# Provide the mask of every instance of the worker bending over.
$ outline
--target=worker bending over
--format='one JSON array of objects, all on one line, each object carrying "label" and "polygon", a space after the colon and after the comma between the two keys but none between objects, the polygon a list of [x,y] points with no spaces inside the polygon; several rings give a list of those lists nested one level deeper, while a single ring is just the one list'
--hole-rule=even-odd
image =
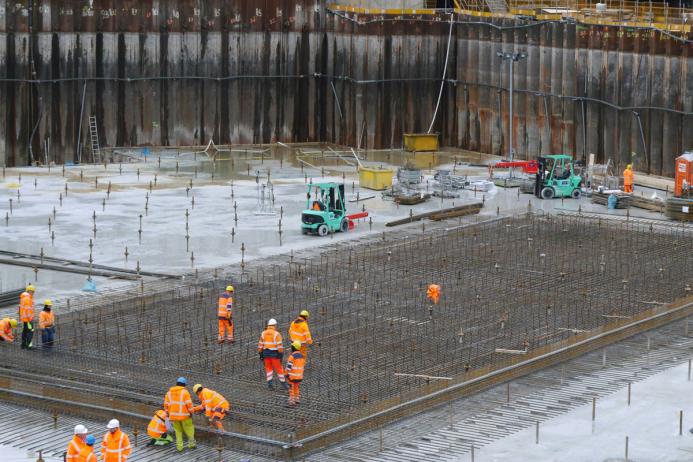
[{"label": "worker bending over", "polygon": [[427,298],[434,304],[438,304],[440,299],[441,291],[441,289],[439,285],[435,284],[430,284],[427,289]]},{"label": "worker bending over", "polygon": [[258,350],[260,358],[264,363],[267,383],[270,389],[274,389],[273,382],[273,376],[275,370],[283,388],[288,389],[282,365],[283,353],[283,340],[281,335],[277,330],[277,321],[274,319],[270,319],[267,324],[267,328],[261,334],[258,345]]},{"label": "worker bending over", "polygon": [[217,310],[218,318],[218,343],[224,343],[226,334],[226,340],[230,343],[234,343],[234,326],[232,317],[233,313],[233,300],[232,295],[234,291],[234,287],[230,285],[226,287],[226,290],[220,296],[218,300],[218,306]]},{"label": "worker bending over", "polygon": [[42,347],[45,349],[52,349],[53,347],[55,336],[55,321],[54,314],[52,311],[52,301],[49,299],[45,299],[43,309],[39,315],[39,328],[41,335]]},{"label": "worker bending over", "polygon": [[88,435],[85,440],[85,445],[82,449],[77,459],[75,459],[79,462],[97,462],[98,460],[93,447],[95,443],[96,439],[93,435]]},{"label": "worker bending over", "polygon": [[169,420],[167,412],[164,410],[158,410],[151,419],[147,429],[147,434],[151,437],[151,441],[148,444],[148,446],[162,446],[171,443],[173,439],[169,432],[172,427]]},{"label": "worker bending over", "polygon": [[288,405],[292,407],[298,405],[300,402],[300,384],[303,379],[306,358],[300,350],[303,346],[300,342],[295,341],[291,344],[292,352],[287,362],[287,370],[289,385],[289,398]]},{"label": "worker bending over", "polygon": [[5,318],[0,321],[0,341],[12,343],[14,340],[13,329],[17,327],[18,323],[16,319],[9,318]]},{"label": "worker bending over", "polygon": [[204,387],[200,383],[193,386],[193,391],[202,403],[194,408],[195,413],[204,411],[210,425],[218,430],[223,430],[222,421],[229,410],[229,403],[222,395],[215,391]]},{"label": "worker bending over", "polygon": [[306,310],[302,310],[299,315],[291,324],[289,330],[289,335],[291,342],[300,342],[300,350],[304,357],[307,358],[307,346],[313,344],[313,341],[307,320],[309,316],[309,312]]},{"label": "worker bending over", "polygon": [[33,325],[35,316],[33,294],[34,296],[35,289],[33,285],[29,284],[26,289],[20,296],[19,313],[20,320],[23,324],[21,339],[21,349],[29,349],[33,346],[32,342],[34,329]]},{"label": "worker bending over", "polygon": [[192,415],[194,411],[194,407],[188,390],[186,389],[187,381],[184,377],[179,377],[176,382],[176,386],[170,388],[165,397],[164,403],[164,407],[174,428],[176,436],[176,447],[178,451],[183,451],[184,446],[183,437],[183,432],[188,440],[188,447],[193,450],[196,446],[194,434],[194,426],[192,420]]},{"label": "worker bending over", "polygon": [[74,428],[74,435],[68,445],[66,453],[64,455],[64,460],[67,462],[79,462],[79,458],[82,451],[86,446],[86,440],[88,432],[86,427],[83,425],[76,425]]},{"label": "worker bending over", "polygon": [[108,431],[103,438],[101,453],[102,462],[126,462],[131,451],[131,447],[128,435],[123,432],[120,428],[120,423],[116,418],[109,421],[107,427]]},{"label": "worker bending over", "polygon": [[634,177],[634,173],[632,169],[632,165],[629,163],[623,173],[624,183],[624,192],[628,193],[632,193],[633,191]]}]

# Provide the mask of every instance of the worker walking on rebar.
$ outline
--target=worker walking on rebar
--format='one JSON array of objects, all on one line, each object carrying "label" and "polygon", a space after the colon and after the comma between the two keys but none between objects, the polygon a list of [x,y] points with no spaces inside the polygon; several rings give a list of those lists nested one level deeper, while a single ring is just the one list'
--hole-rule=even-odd
[{"label": "worker walking on rebar", "polygon": [[39,329],[41,334],[42,348],[51,350],[53,347],[55,336],[55,319],[54,314],[52,311],[52,302],[49,298],[44,301],[44,306],[39,315]]},{"label": "worker walking on rebar", "polygon": [[74,427],[74,435],[68,445],[66,453],[64,455],[64,460],[67,462],[79,462],[79,458],[82,451],[86,446],[86,442],[88,431],[85,426],[80,424]]},{"label": "worker walking on rebar", "polygon": [[13,329],[17,327],[18,323],[16,319],[10,318],[5,318],[0,321],[0,341],[10,343],[14,341]]},{"label": "worker walking on rebar", "polygon": [[427,289],[427,298],[434,304],[438,304],[440,299],[441,293],[441,289],[439,285],[435,284],[430,284]]},{"label": "worker walking on rebar", "polygon": [[213,390],[203,387],[200,383],[193,386],[193,391],[197,396],[200,401],[200,404],[194,408],[195,412],[200,412],[204,411],[211,427],[215,428],[218,430],[223,430],[222,421],[228,412],[230,407],[229,402],[219,393]]},{"label": "worker walking on rebar", "polygon": [[217,310],[218,320],[218,343],[222,343],[226,340],[230,343],[234,343],[234,326],[232,317],[233,315],[233,300],[232,295],[234,291],[234,287],[230,285],[226,287],[226,290],[220,296],[218,300],[218,306]]},{"label": "worker walking on rebar", "polygon": [[291,324],[289,330],[289,337],[292,342],[299,342],[301,346],[300,350],[304,358],[307,358],[307,346],[313,344],[313,340],[311,334],[307,321],[310,313],[306,310],[302,310],[299,315]]},{"label": "worker walking on rebar", "polygon": [[33,325],[35,316],[34,309],[34,303],[33,296],[36,288],[31,284],[26,286],[26,290],[20,295],[19,314],[20,320],[23,324],[21,339],[21,349],[30,349],[33,345],[32,341],[33,337],[34,326]]},{"label": "worker walking on rebar", "polygon": [[194,411],[194,407],[188,390],[186,389],[187,381],[184,377],[179,377],[176,382],[176,386],[170,388],[165,397],[164,404],[164,408],[169,415],[169,419],[173,425],[176,435],[176,447],[178,451],[182,451],[184,447],[183,436],[184,432],[188,440],[188,447],[192,449],[196,448],[196,444],[194,434],[194,426],[192,420],[192,415]]},{"label": "worker walking on rebar", "polygon": [[625,169],[623,173],[624,183],[624,192],[628,193],[632,193],[633,191],[634,177],[634,173],[632,169],[632,164],[628,164]]},{"label": "worker walking on rebar", "polygon": [[101,457],[103,462],[126,462],[131,452],[131,447],[128,435],[121,430],[119,421],[116,419],[111,419],[107,426],[108,431],[104,434],[101,451]]},{"label": "worker walking on rebar", "polygon": [[301,350],[304,346],[298,341],[294,341],[291,345],[292,353],[289,357],[287,363],[287,370],[289,385],[289,398],[288,405],[292,407],[298,405],[300,402],[300,385],[303,379],[306,359]]},{"label": "worker walking on rebar", "polygon": [[167,412],[163,409],[157,411],[151,419],[147,429],[147,434],[151,437],[151,441],[148,444],[148,446],[161,446],[169,444],[173,441],[173,439],[170,433],[172,428]]},{"label": "worker walking on rebar", "polygon": [[88,435],[85,440],[85,446],[81,450],[76,460],[78,462],[97,462],[98,460],[94,450],[94,445],[97,439],[92,435]]},{"label": "worker walking on rebar", "polygon": [[274,389],[273,382],[274,371],[276,371],[281,385],[286,389],[288,389],[282,365],[283,353],[284,352],[282,335],[277,330],[277,321],[274,319],[270,319],[267,324],[267,328],[261,334],[258,345],[258,350],[260,358],[264,363],[267,383],[270,389]]}]

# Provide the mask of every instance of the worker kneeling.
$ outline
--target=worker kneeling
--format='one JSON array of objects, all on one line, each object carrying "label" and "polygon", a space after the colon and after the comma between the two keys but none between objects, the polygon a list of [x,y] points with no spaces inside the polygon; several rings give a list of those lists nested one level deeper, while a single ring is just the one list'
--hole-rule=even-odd
[{"label": "worker kneeling", "polygon": [[151,441],[148,444],[148,446],[162,446],[171,443],[173,439],[170,433],[172,430],[172,426],[169,420],[167,412],[164,410],[158,410],[151,419],[147,429],[147,434],[151,437]]},{"label": "worker kneeling", "polygon": [[0,320],[0,341],[10,343],[14,341],[13,329],[17,327],[18,323],[16,319],[8,318]]},{"label": "worker kneeling", "polygon": [[261,334],[258,345],[258,350],[260,358],[264,363],[267,383],[270,389],[274,389],[273,382],[274,371],[276,371],[282,387],[288,389],[282,365],[283,353],[284,352],[282,335],[277,330],[277,321],[274,319],[270,319],[267,324],[267,328]]},{"label": "worker kneeling", "polygon": [[427,289],[427,298],[434,304],[438,304],[440,299],[441,293],[441,289],[439,285],[435,284],[430,284]]},{"label": "worker kneeling", "polygon": [[298,405],[300,402],[300,383],[302,382],[305,368],[305,357],[301,351],[302,343],[295,341],[291,344],[292,352],[287,362],[287,370],[289,385],[289,399],[288,404],[292,407]]},{"label": "worker kneeling", "polygon": [[202,403],[194,408],[195,413],[205,411],[205,416],[208,418],[210,426],[215,428],[218,430],[223,430],[222,421],[229,410],[229,402],[220,394],[213,390],[205,388],[200,384],[196,384],[192,389]]}]

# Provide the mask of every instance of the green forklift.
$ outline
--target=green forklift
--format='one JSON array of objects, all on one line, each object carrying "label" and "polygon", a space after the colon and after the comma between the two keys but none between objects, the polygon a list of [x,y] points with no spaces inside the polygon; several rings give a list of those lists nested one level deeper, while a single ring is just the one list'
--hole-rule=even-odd
[{"label": "green forklift", "polygon": [[319,236],[325,236],[331,232],[347,232],[349,229],[349,219],[346,214],[344,184],[330,183],[312,183],[308,185],[306,209],[302,213],[302,234],[316,234]]},{"label": "green forklift", "polygon": [[575,199],[579,199],[581,195],[581,191],[580,187],[583,180],[579,172],[575,162],[571,156],[562,155],[549,155],[537,158],[538,166],[534,190],[534,194],[541,199],[548,199],[570,197]]}]

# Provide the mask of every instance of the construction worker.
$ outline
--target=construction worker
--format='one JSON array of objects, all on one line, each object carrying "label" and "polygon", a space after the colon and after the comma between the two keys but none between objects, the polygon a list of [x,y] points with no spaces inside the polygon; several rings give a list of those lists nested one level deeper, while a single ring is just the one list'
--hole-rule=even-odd
[{"label": "construction worker", "polygon": [[234,328],[232,316],[233,314],[233,300],[232,295],[234,291],[234,286],[228,285],[225,291],[220,296],[218,300],[218,306],[217,310],[218,318],[218,343],[224,343],[226,334],[226,340],[230,343],[234,343]]},{"label": "construction worker", "polygon": [[103,439],[101,453],[102,462],[125,462],[130,454],[131,450],[131,447],[128,435],[121,430],[119,421],[116,419],[111,419],[107,425],[108,432],[105,433]]},{"label": "construction worker", "polygon": [[192,449],[196,448],[196,444],[194,436],[194,426],[192,420],[192,415],[194,411],[194,407],[188,390],[186,389],[187,381],[184,377],[179,377],[176,382],[176,386],[170,388],[165,397],[164,403],[164,407],[174,428],[176,436],[176,447],[178,451],[183,451],[184,446],[183,437],[183,432],[188,440],[188,447]]},{"label": "construction worker", "polygon": [[311,334],[307,321],[310,313],[306,310],[302,310],[299,315],[291,324],[289,330],[289,337],[292,342],[299,342],[301,345],[300,350],[304,358],[307,358],[307,346],[313,344],[313,340]]},{"label": "construction worker", "polygon": [[30,284],[26,286],[26,290],[20,296],[19,314],[20,320],[23,324],[21,339],[21,349],[29,349],[33,347],[32,341],[34,328],[33,324],[35,315],[34,310],[34,303],[33,296],[36,288]]},{"label": "construction worker", "polygon": [[276,371],[280,382],[284,389],[288,389],[288,385],[285,380],[285,376],[282,366],[283,352],[284,350],[282,336],[277,330],[277,321],[274,319],[270,319],[267,324],[267,328],[261,334],[258,345],[258,350],[260,358],[264,363],[267,383],[270,390],[274,389],[273,382],[273,377],[274,371]]},{"label": "construction worker", "polygon": [[209,421],[210,427],[213,427],[219,430],[223,430],[222,421],[229,410],[229,403],[222,395],[215,391],[204,387],[200,383],[193,386],[193,391],[201,402],[202,403],[194,408],[195,412],[204,412]]},{"label": "construction worker", "polygon": [[85,446],[81,450],[79,455],[76,460],[79,462],[97,462],[98,460],[93,447],[95,443],[96,439],[93,435],[87,435],[85,442]]},{"label": "construction worker", "polygon": [[629,163],[623,173],[624,183],[624,192],[629,193],[633,192],[634,177],[634,173],[632,170],[632,165]]},{"label": "construction worker", "polygon": [[10,318],[5,318],[0,321],[0,341],[12,343],[14,340],[13,329],[17,327],[18,323],[16,319]]},{"label": "construction worker", "polygon": [[430,284],[427,289],[427,298],[434,304],[438,304],[440,299],[441,291],[441,289],[439,285],[435,284]]},{"label": "construction worker", "polygon": [[74,429],[74,435],[69,444],[68,445],[66,453],[64,455],[64,460],[67,462],[79,462],[79,457],[82,451],[86,446],[86,441],[88,432],[86,427],[83,425],[76,425]]},{"label": "construction worker", "polygon": [[289,399],[288,404],[292,407],[298,405],[300,402],[300,384],[303,379],[306,359],[300,349],[305,347],[300,341],[295,341],[291,344],[292,352],[287,362],[287,370],[289,385]]},{"label": "construction worker", "polygon": [[41,335],[42,347],[45,349],[52,349],[53,347],[55,335],[55,321],[54,314],[52,311],[52,302],[49,298],[44,301],[44,307],[39,316],[39,328]]},{"label": "construction worker", "polygon": [[152,438],[148,445],[149,446],[162,446],[171,443],[173,439],[169,432],[172,427],[167,412],[164,410],[158,410],[151,419],[147,429],[147,434]]}]

